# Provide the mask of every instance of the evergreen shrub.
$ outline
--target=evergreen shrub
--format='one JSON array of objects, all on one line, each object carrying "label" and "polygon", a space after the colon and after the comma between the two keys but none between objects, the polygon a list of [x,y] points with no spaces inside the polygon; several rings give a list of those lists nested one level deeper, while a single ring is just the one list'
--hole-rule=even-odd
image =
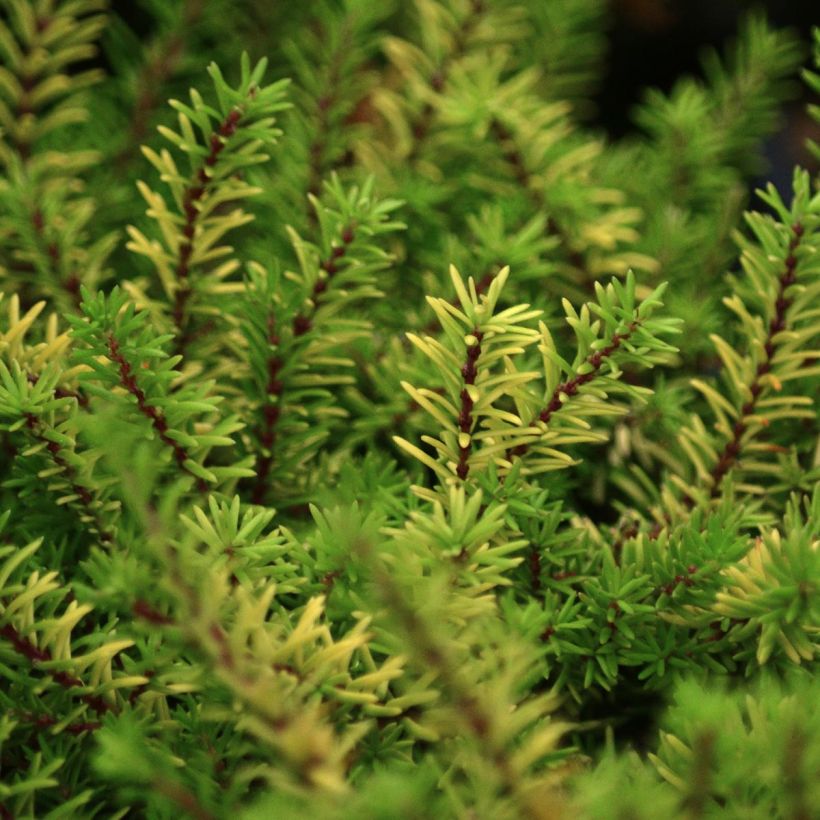
[{"label": "evergreen shrub", "polygon": [[613,818],[815,818],[820,806],[820,644],[820,453],[816,409],[820,379],[820,198],[817,175],[798,167],[791,188],[746,196],[783,103],[803,81],[819,93],[820,32],[811,66],[807,43],[751,14],[726,50],[705,56],[702,75],[644,95],[627,138],[605,138],[592,123],[592,99],[604,65],[609,4],[602,0],[316,0],[306,3],[152,0],[107,6],[104,0],[0,0],[0,818]]}]

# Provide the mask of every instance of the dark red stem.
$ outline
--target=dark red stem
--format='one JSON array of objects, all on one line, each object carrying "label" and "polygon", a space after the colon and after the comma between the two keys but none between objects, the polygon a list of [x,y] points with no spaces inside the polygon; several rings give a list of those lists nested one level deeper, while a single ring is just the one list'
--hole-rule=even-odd
[{"label": "dark red stem", "polygon": [[[772,370],[772,362],[776,348],[774,337],[786,328],[786,314],[793,300],[785,296],[786,290],[795,283],[797,262],[795,252],[799,245],[804,232],[802,224],[796,223],[791,227],[792,235],[788,247],[783,271],[778,280],[778,289],[774,305],[774,313],[770,321],[764,345],[764,358],[757,366],[755,376],[750,387],[751,398],[741,406],[738,420],[734,424],[731,435],[710,473],[711,481],[710,496],[713,500],[719,496],[721,485],[725,477],[738,461],[742,450],[742,437],[749,427],[744,420],[754,412],[763,389],[762,378]],[[649,539],[656,539],[667,525],[671,523],[671,515],[666,513],[662,521],[656,522],[648,533]],[[688,494],[681,500],[688,510],[694,508],[696,500]]]},{"label": "dark red stem", "polygon": [[[750,387],[751,399],[742,405],[739,418],[733,427],[732,435],[711,472],[712,484],[710,494],[713,499],[718,496],[723,479],[736,462],[741,452],[741,440],[748,427],[743,419],[753,414],[763,389],[761,379],[771,371],[775,348],[774,337],[786,328],[786,314],[793,300],[785,296],[785,291],[795,283],[797,260],[794,254],[803,234],[803,227],[799,223],[792,226],[792,237],[789,243],[784,271],[779,278],[777,295],[774,307],[774,314],[770,322],[764,346],[764,357],[757,367],[755,377]],[[687,496],[687,506],[693,506],[695,501]]]},{"label": "dark red stem", "polygon": [[39,419],[31,413],[25,415],[27,427],[33,438],[44,444],[54,464],[61,468],[72,492],[79,497],[80,507],[93,521],[100,542],[109,546],[113,541],[113,535],[106,529],[93,505],[94,499],[92,491],[87,487],[79,483],[76,469],[65,459],[61,446],[48,438],[44,431],[40,429]]},{"label": "dark red stem", "polygon": [[[474,422],[472,412],[474,405],[466,386],[474,385],[477,374],[477,362],[481,353],[481,343],[484,334],[478,329],[474,329],[472,335],[476,340],[475,344],[468,347],[466,361],[461,370],[464,384],[460,394],[460,412],[458,418],[459,433],[471,434]],[[469,459],[472,443],[470,442],[463,448],[459,443],[459,458],[456,470],[456,474],[461,480],[465,480],[469,473]]]},{"label": "dark red stem", "polygon": [[132,613],[137,617],[155,626],[167,626],[174,623],[172,618],[160,612],[143,599],[137,599],[132,606]]},{"label": "dark red stem", "polygon": [[230,137],[236,132],[242,113],[239,108],[234,108],[210,138],[209,152],[195,176],[194,181],[185,191],[182,206],[184,221],[178,259],[175,271],[175,277],[178,283],[173,306],[173,321],[179,333],[177,344],[177,353],[183,353],[188,340],[186,334],[187,314],[187,305],[192,293],[190,281],[190,259],[193,249],[193,242],[199,211],[198,207],[206,193],[211,181],[210,171],[214,168]]},{"label": "dark red stem", "polygon": [[[532,175],[527,168],[524,157],[516,145],[513,134],[498,120],[494,119],[491,124],[490,130],[502,147],[502,153],[505,160],[511,167],[517,182],[524,190],[534,207],[540,211],[548,210],[542,191],[532,185]],[[584,273],[589,281],[595,279],[588,270],[582,254],[571,246],[570,238],[553,217],[549,215],[547,223],[547,232],[558,239],[570,264]]]},{"label": "dark red stem", "polygon": [[[35,715],[28,713],[18,716],[21,720],[36,729],[48,728],[55,725],[61,721],[57,718],[47,714]],[[77,735],[87,732],[92,732],[102,728],[102,723],[98,721],[84,721],[66,725],[62,730],[70,734]]]},{"label": "dark red stem", "polygon": [[541,578],[542,566],[541,556],[538,546],[532,545],[528,554],[527,564],[530,572],[531,586],[531,592],[535,595],[539,594],[542,588],[542,582]]},{"label": "dark red stem", "polygon": [[194,478],[196,487],[199,492],[204,493],[208,492],[208,485],[206,481],[192,473],[186,463],[191,457],[182,445],[170,436],[167,420],[159,409],[150,404],[146,395],[137,380],[130,363],[125,358],[121,351],[119,343],[113,335],[109,333],[108,340],[108,354],[110,359],[118,367],[120,383],[136,400],[140,412],[149,419],[162,442],[171,449],[174,457],[180,469]]},{"label": "dark red stem", "polygon": [[[257,438],[264,451],[257,463],[255,481],[251,499],[254,504],[263,504],[267,493],[270,474],[274,461],[274,452],[277,436],[276,428],[281,416],[284,385],[279,375],[284,363],[279,351],[280,337],[276,327],[274,315],[270,315],[268,321],[268,343],[274,350],[267,362],[267,379],[263,409],[263,419],[257,430]],[[316,311],[327,288],[340,269],[341,264],[356,236],[355,225],[351,224],[344,227],[341,233],[341,244],[332,248],[330,255],[319,263],[320,270],[324,275],[318,276],[311,290],[310,299],[312,307],[299,313],[293,318],[291,328],[293,339],[297,339],[311,330]]]},{"label": "dark red stem", "polygon": [[341,268],[341,264],[356,236],[355,225],[351,224],[345,227],[341,234],[342,245],[333,247],[329,257],[319,263],[320,270],[326,275],[317,277],[310,295],[311,307],[295,316],[292,323],[293,338],[297,338],[308,332],[312,327],[312,322],[323,295],[328,288],[332,280]]},{"label": "dark red stem", "polygon": [[[48,649],[37,647],[34,643],[24,636],[12,625],[12,624],[8,623],[0,627],[0,635],[10,643],[17,653],[25,657],[35,668],[39,664],[53,661],[53,657]],[[55,682],[66,689],[84,688],[85,685],[82,680],[66,671],[51,670],[44,670]],[[91,694],[80,694],[78,698],[99,714],[105,714],[114,708],[100,696]]]},{"label": "dark red stem", "polygon": [[[467,44],[472,33],[485,10],[485,0],[471,0],[470,9],[456,32],[452,49],[443,59],[437,68],[429,78],[429,85],[437,93],[441,93],[446,85],[449,73],[454,63],[465,53]],[[412,161],[418,157],[421,148],[428,135],[433,123],[435,115],[435,106],[427,101],[423,106],[411,128],[414,141],[408,159]]]},{"label": "dark red stem", "polygon": [[264,503],[270,473],[273,463],[273,455],[277,434],[276,427],[281,414],[281,400],[283,389],[283,383],[279,376],[283,361],[278,352],[280,338],[276,328],[274,316],[270,315],[268,319],[268,344],[277,351],[267,359],[267,382],[265,388],[262,423],[257,431],[258,440],[264,451],[257,464],[256,479],[252,495],[252,502],[256,504]]},{"label": "dark red stem", "polygon": [[[556,386],[548,404],[539,414],[536,418],[545,424],[549,423],[553,414],[563,406],[561,398],[562,394],[571,397],[577,393],[580,387],[597,377],[602,366],[609,357],[619,349],[622,343],[630,338],[640,324],[636,319],[629,324],[627,331],[622,334],[617,333],[613,335],[611,342],[606,347],[587,356],[584,362],[592,367],[589,372],[577,375],[566,381]],[[525,443],[507,451],[508,461],[514,456],[521,456],[528,452],[530,445]]]}]

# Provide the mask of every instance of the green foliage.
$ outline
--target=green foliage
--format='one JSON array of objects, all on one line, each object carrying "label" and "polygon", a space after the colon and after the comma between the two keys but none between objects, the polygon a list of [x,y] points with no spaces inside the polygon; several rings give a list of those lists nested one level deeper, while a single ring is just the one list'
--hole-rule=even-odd
[{"label": "green foliage", "polygon": [[0,281],[8,280],[28,295],[55,297],[62,308],[78,304],[81,282],[93,286],[106,275],[105,262],[117,239],[112,233],[92,234],[97,202],[84,193],[84,177],[100,157],[94,150],[65,150],[71,128],[88,117],[86,89],[101,79],[101,70],[80,68],[97,53],[96,40],[105,24],[102,0],[85,0],[75,3],[30,3],[24,0],[3,3],[9,24],[0,22],[0,170],[0,194],[4,256],[0,264]]},{"label": "green foliage", "polygon": [[707,687],[693,681],[680,685],[663,724],[659,752],[644,763],[635,756],[620,757],[610,754],[595,771],[584,776],[576,808],[579,817],[604,818],[620,816],[615,812],[626,812],[637,818],[663,816],[740,817],[811,817],[819,798],[816,774],[820,754],[814,704],[815,688],[806,677],[787,678],[785,685],[764,679],[747,694]]},{"label": "green foliage", "polygon": [[[216,108],[206,104],[198,92],[192,89],[190,106],[175,100],[170,104],[178,113],[179,132],[160,125],[160,133],[187,157],[188,171],[180,171],[169,150],[158,152],[146,147],[143,152],[170,190],[171,202],[141,182],[137,184],[162,239],[150,241],[141,230],[130,226],[128,249],[151,260],[164,294],[163,304],[171,305],[171,321],[177,337],[176,348],[182,353],[195,330],[191,313],[218,313],[217,304],[237,288],[226,280],[241,266],[231,255],[234,248],[222,243],[223,237],[253,219],[238,206],[229,211],[227,207],[261,191],[242,180],[248,168],[269,159],[262,149],[273,144],[279,133],[274,127],[274,113],[287,106],[282,99],[287,81],[259,86],[268,62],[263,59],[252,68],[247,54],[243,54],[240,81],[235,89],[228,85],[215,63],[207,68],[214,85]],[[149,291],[136,282],[130,290],[140,305],[149,301]]]},{"label": "green foliage", "polygon": [[669,93],[648,92],[636,115],[640,136],[608,141],[584,125],[602,63],[606,4],[597,0],[418,0],[413,4],[338,0],[293,4],[142,0],[146,46],[122,16],[94,0],[0,0],[0,708],[0,817],[401,818],[811,817],[819,801],[816,669],[820,643],[820,469],[816,407],[820,377],[820,199],[817,176],[797,168],[791,192],[768,187],[741,220],[747,186],[801,59],[796,38],[750,16],[726,57],[708,56],[703,79],[682,78]]}]

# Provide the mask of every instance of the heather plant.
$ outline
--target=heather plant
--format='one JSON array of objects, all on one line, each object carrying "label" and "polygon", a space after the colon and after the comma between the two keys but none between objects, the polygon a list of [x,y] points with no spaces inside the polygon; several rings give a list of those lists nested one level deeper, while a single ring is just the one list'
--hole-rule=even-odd
[{"label": "heather plant", "polygon": [[[747,191],[808,52],[793,34],[749,15],[731,46],[704,59],[703,74],[645,94],[630,137],[606,139],[587,120],[606,51],[605,0],[417,0],[413,4],[343,0],[288,4],[140,0],[144,38],[105,0],[0,0],[0,817],[385,818],[811,818],[820,804],[820,734],[816,669],[820,631],[820,446],[816,412],[820,383],[820,197],[816,172],[797,167],[789,190]],[[820,31],[803,82],[820,92]]]}]

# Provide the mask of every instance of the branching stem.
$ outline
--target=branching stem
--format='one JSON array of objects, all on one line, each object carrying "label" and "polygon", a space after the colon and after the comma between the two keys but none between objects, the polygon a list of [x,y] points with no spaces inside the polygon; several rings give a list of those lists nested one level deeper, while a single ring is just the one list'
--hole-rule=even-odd
[{"label": "branching stem", "polygon": [[169,435],[169,427],[166,419],[161,410],[152,405],[137,380],[132,367],[121,351],[119,343],[112,333],[108,335],[108,355],[112,362],[117,366],[121,385],[126,391],[136,399],[139,410],[149,420],[163,443],[171,449],[174,458],[181,470],[194,478],[196,487],[199,492],[204,493],[208,492],[208,485],[206,481],[192,472],[187,463],[191,457],[182,445]]},{"label": "branching stem", "polygon": [[[49,649],[39,647],[20,632],[11,623],[7,623],[0,628],[0,636],[7,640],[18,654],[25,657],[36,669],[40,663],[51,663],[54,659]],[[67,690],[86,687],[81,679],[70,673],[63,670],[48,669],[44,670],[54,681]],[[113,707],[100,696],[88,693],[79,693],[78,698],[99,714],[104,714],[110,711],[115,711]]]},{"label": "branching stem", "polygon": [[[792,235],[787,248],[783,271],[778,279],[778,286],[773,308],[773,312],[763,344],[764,357],[757,367],[749,391],[751,397],[740,407],[738,419],[733,426],[731,434],[710,473],[710,498],[715,499],[719,497],[722,483],[726,476],[737,463],[742,453],[743,437],[748,429],[747,419],[754,413],[760,397],[764,390],[763,378],[770,373],[777,346],[775,337],[787,327],[787,313],[793,300],[786,296],[786,290],[796,282],[797,259],[795,253],[805,232],[802,223],[795,223],[791,228]],[[653,541],[673,519],[667,511],[661,521],[656,522],[647,534]],[[696,500],[690,493],[682,497],[682,504],[689,510],[695,508]]]},{"label": "branching stem", "polygon": [[[452,48],[429,78],[429,84],[432,90],[440,94],[446,85],[449,73],[454,63],[465,54],[469,38],[479,22],[486,9],[484,0],[471,0],[470,9],[455,34]],[[407,159],[411,162],[417,158],[434,122],[436,110],[432,103],[426,101],[410,128],[413,138],[413,143]]]},{"label": "branching stem", "polygon": [[[539,420],[545,424],[549,423],[554,413],[562,407],[567,398],[574,396],[581,386],[590,382],[598,376],[603,365],[633,334],[640,325],[637,319],[631,322],[624,333],[615,333],[610,342],[606,347],[588,355],[584,362],[592,368],[588,372],[576,375],[570,379],[557,385],[554,390],[548,403],[531,423]],[[507,451],[506,456],[509,461],[515,456],[521,456],[527,453],[530,447],[530,443],[524,443]]]},{"label": "branching stem", "polygon": [[[270,474],[274,461],[274,452],[277,436],[276,427],[281,417],[284,386],[280,373],[285,363],[280,352],[281,339],[276,326],[275,317],[271,314],[268,318],[268,342],[273,351],[267,362],[267,379],[262,413],[263,419],[256,432],[259,443],[264,450],[256,465],[256,478],[252,494],[252,503],[263,504],[268,491]],[[328,257],[319,263],[320,272],[312,288],[308,302],[309,306],[295,315],[291,325],[292,339],[297,339],[310,331],[323,295],[336,274],[356,236],[355,225],[351,224],[344,227],[341,233],[341,244],[333,247]]]},{"label": "branching stem", "polygon": [[66,458],[63,450],[58,443],[47,436],[40,419],[29,412],[26,416],[26,426],[35,440],[44,445],[53,463],[61,469],[68,483],[70,490],[77,497],[79,509],[92,521],[98,538],[103,545],[110,546],[113,542],[113,536],[99,517],[99,512],[95,507],[95,500],[92,490],[88,487],[80,483],[79,477],[75,468]]},{"label": "branching stem", "polygon": [[[472,413],[474,402],[470,395],[469,388],[475,384],[477,373],[477,362],[481,354],[481,343],[484,334],[476,328],[469,337],[466,360],[461,370],[464,385],[460,393],[460,411],[458,419],[459,431],[459,459],[457,464],[456,473],[461,480],[466,480],[469,473],[469,458],[472,446],[471,437],[474,420]],[[461,436],[466,437],[466,442],[462,445]]]},{"label": "branching stem", "polygon": [[173,321],[178,332],[177,341],[177,353],[183,353],[188,342],[187,327],[187,306],[193,292],[190,281],[190,261],[193,250],[193,243],[199,212],[199,207],[211,181],[211,172],[227,144],[228,140],[236,131],[242,115],[241,109],[233,108],[217,130],[211,135],[208,154],[197,172],[194,182],[185,190],[182,207],[184,220],[175,277],[178,284],[174,299],[173,312]]}]

